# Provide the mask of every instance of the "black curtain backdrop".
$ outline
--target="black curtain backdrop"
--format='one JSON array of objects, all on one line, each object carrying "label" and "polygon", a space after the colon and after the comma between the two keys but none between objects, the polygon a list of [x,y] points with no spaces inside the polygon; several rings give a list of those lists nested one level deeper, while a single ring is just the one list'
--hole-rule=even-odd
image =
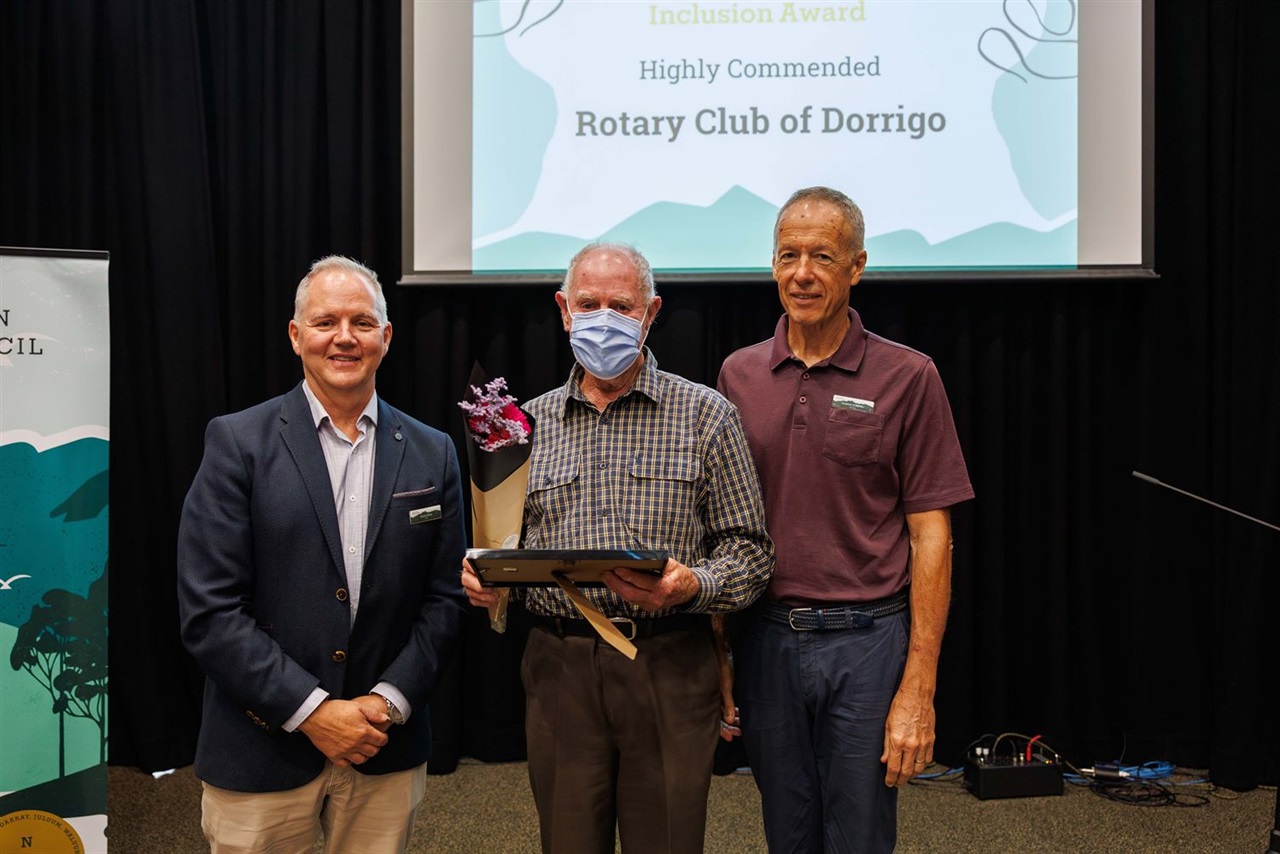
[{"label": "black curtain backdrop", "polygon": [[[1278,185],[1275,100],[1280,74],[1270,50],[1280,32],[1280,4],[1194,0],[1156,8],[1156,279],[897,283],[865,281],[853,295],[868,327],[933,355],[948,389],[978,498],[956,508],[954,598],[938,686],[939,761],[961,765],[966,745],[987,732],[1035,733],[1073,762],[1162,760],[1209,769],[1215,782],[1240,790],[1278,781],[1276,600],[1280,533],[1132,477],[1134,469],[1269,522],[1280,523],[1280,294],[1272,283]],[[178,641],[174,587],[175,526],[209,418],[284,391],[301,377],[285,333],[295,284],[313,259],[335,251],[363,259],[382,274],[396,334],[378,386],[385,397],[463,441],[457,404],[475,359],[524,399],[563,381],[572,359],[548,287],[400,287],[400,0],[333,0],[5,0],[0,14],[0,245],[110,251],[112,358],[110,762],[152,771],[192,762],[202,680]],[[493,762],[523,758],[523,700],[516,668],[527,628],[518,611],[506,636],[492,633],[478,612],[467,627],[462,652],[432,701],[438,736],[432,773],[449,773],[462,755]],[[769,335],[780,311],[772,284],[663,285],[664,307],[649,341],[662,367],[712,385],[725,354]]]}]

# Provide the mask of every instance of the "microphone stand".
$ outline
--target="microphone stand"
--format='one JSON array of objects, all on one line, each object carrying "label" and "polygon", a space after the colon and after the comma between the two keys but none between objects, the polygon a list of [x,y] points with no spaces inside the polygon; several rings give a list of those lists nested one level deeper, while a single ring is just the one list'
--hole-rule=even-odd
[{"label": "microphone stand", "polygon": [[[1234,509],[1212,501],[1190,492],[1168,485],[1157,479],[1135,470],[1131,474],[1137,478],[1187,496],[1202,502],[1242,517],[1250,521],[1276,531],[1280,533],[1280,527],[1248,515]],[[1278,786],[1273,827],[1270,836],[1270,843],[1265,854],[1280,854],[1280,786]]]}]

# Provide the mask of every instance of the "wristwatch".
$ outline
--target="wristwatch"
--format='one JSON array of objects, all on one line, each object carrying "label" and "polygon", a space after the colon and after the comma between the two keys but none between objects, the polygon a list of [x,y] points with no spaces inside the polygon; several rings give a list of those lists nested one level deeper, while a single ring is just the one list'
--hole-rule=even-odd
[{"label": "wristwatch", "polygon": [[399,725],[404,723],[405,719],[403,715],[395,704],[390,698],[380,694],[386,704],[386,711],[391,723],[395,725]]}]

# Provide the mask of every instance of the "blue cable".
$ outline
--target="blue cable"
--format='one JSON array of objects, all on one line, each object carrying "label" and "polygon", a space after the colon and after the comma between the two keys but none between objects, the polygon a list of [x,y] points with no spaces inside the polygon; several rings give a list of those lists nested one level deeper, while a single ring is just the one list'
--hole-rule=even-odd
[{"label": "blue cable", "polygon": [[1164,761],[1151,761],[1138,765],[1116,765],[1117,769],[1127,774],[1129,778],[1136,780],[1158,780],[1165,779],[1173,775],[1176,770],[1174,764]]}]

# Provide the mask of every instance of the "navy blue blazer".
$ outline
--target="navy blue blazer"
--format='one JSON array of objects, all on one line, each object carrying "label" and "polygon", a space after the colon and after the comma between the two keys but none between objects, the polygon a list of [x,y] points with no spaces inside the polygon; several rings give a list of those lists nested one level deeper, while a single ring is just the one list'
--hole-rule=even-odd
[{"label": "navy blue blazer", "polygon": [[393,683],[413,706],[408,723],[390,728],[388,745],[356,770],[374,775],[408,769],[428,760],[432,740],[427,698],[455,648],[466,603],[459,578],[465,543],[460,472],[456,451],[449,437],[379,400],[373,483],[358,615],[353,625],[330,475],[301,384],[286,394],[243,411],[214,418],[206,428],[204,458],[184,503],[178,538],[178,594],[183,642],[207,675],[195,764],[196,776],[218,787],[245,792],[286,790],[305,784],[320,774],[326,758],[303,734],[280,729],[316,686],[346,700],[368,693],[381,680]]}]

